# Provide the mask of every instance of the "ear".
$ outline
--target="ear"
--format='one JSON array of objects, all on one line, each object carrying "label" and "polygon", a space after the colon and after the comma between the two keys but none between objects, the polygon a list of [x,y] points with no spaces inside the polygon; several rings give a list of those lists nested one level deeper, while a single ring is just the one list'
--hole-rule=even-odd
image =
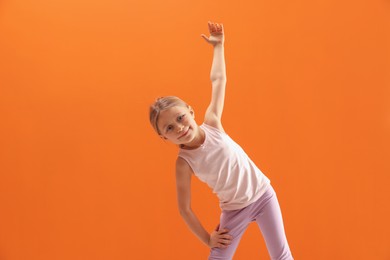
[{"label": "ear", "polygon": [[195,113],[191,106],[188,106],[188,108],[190,112],[190,113],[193,117],[194,119],[195,117]]}]

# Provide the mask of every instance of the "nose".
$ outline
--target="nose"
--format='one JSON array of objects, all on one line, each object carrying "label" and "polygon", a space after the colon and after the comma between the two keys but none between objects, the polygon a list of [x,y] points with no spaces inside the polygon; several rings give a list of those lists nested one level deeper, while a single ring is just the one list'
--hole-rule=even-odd
[{"label": "nose", "polygon": [[184,127],[182,124],[181,126],[176,127],[178,128],[178,131],[179,133],[183,131]]}]

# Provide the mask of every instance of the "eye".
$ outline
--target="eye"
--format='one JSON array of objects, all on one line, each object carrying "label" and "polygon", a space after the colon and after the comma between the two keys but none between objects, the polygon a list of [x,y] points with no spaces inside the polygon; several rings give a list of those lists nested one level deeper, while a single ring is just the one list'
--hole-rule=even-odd
[{"label": "eye", "polygon": [[178,121],[182,121],[185,117],[185,114],[182,114],[184,115],[180,115],[178,118]]},{"label": "eye", "polygon": [[172,124],[171,126],[170,124],[166,129],[167,132],[171,131],[173,128]]}]

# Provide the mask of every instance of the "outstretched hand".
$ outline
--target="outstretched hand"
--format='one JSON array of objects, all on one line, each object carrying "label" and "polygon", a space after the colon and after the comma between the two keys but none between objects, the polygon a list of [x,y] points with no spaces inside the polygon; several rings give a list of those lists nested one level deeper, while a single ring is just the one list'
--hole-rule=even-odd
[{"label": "outstretched hand", "polygon": [[224,33],[223,24],[214,23],[209,21],[208,24],[210,35],[209,37],[203,34],[200,36],[202,37],[210,44],[211,44],[214,46],[218,44],[224,44]]},{"label": "outstretched hand", "polygon": [[232,240],[232,236],[228,234],[229,230],[225,229],[224,229],[217,231],[213,231],[210,236],[210,239],[208,245],[211,248],[216,248],[214,247],[221,248],[226,248],[230,245]]}]

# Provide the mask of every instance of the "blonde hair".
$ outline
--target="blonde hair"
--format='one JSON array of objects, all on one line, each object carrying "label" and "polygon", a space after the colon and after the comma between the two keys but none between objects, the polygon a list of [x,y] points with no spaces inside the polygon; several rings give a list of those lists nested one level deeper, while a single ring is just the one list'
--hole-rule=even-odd
[{"label": "blonde hair", "polygon": [[189,108],[189,105],[185,102],[179,98],[175,96],[165,96],[167,97],[163,97],[157,98],[155,102],[150,106],[150,110],[149,114],[150,118],[150,122],[152,126],[159,136],[161,133],[159,129],[158,128],[158,120],[160,113],[161,112],[170,108],[176,106],[186,107]]}]

